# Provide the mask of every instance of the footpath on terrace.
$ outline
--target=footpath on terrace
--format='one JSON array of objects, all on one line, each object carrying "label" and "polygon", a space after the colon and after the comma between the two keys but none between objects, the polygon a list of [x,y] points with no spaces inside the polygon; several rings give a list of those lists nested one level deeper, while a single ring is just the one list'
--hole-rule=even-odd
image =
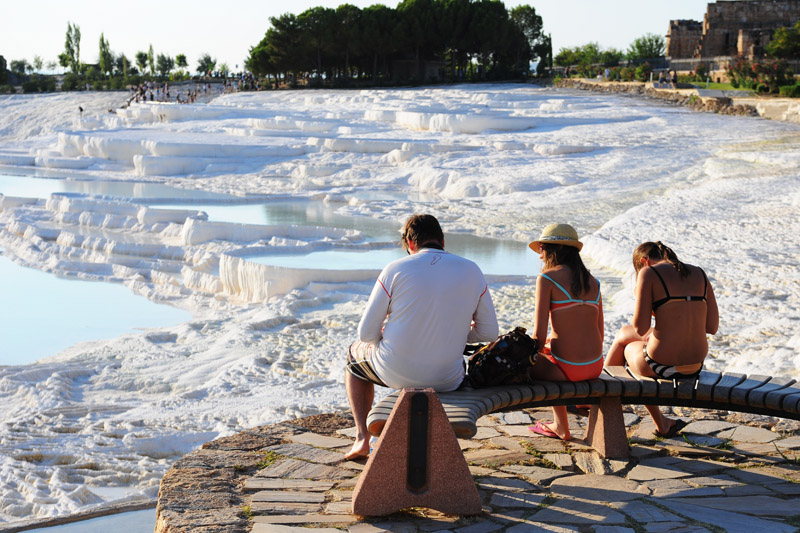
[{"label": "footpath on terrace", "polygon": [[680,84],[678,88],[656,88],[653,83],[600,81],[590,79],[566,78],[558,82],[556,86],[603,92],[625,93],[660,99],[687,106],[697,110],[738,115],[760,116],[764,118],[800,124],[800,99],[753,95],[742,91],[726,91],[701,89]]},{"label": "footpath on terrace", "polygon": [[[355,435],[350,416],[342,414],[320,415],[257,428],[210,442],[177,462],[161,481],[155,532],[229,532],[284,533],[315,531],[321,533],[427,532],[446,531],[461,533],[522,532],[530,531],[615,533],[670,532],[797,532],[800,524],[800,422],[752,415],[683,408],[671,408],[672,414],[690,422],[681,435],[668,439],[655,438],[651,421],[642,407],[626,407],[624,415],[632,450],[629,460],[603,459],[580,439],[566,442],[536,435],[527,430],[528,425],[551,416],[550,407],[489,415],[480,419],[477,437],[459,441],[483,502],[483,514],[470,517],[449,516],[426,508],[412,508],[387,517],[365,519],[350,514],[353,490],[365,465],[342,460]],[[572,435],[582,436],[588,418],[570,413]]]}]

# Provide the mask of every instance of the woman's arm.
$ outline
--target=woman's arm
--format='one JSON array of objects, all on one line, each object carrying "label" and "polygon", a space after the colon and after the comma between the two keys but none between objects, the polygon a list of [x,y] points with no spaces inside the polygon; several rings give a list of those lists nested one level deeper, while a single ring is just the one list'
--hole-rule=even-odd
[{"label": "woman's arm", "polygon": [[713,289],[709,281],[708,286],[708,291],[706,297],[707,308],[706,319],[706,332],[713,335],[718,331],[719,319],[719,313],[717,303]]},{"label": "woman's arm", "polygon": [[541,349],[546,341],[548,328],[550,305],[550,288],[546,280],[541,276],[537,276],[536,286],[533,338],[537,340]]},{"label": "woman's arm", "polygon": [[639,272],[637,278],[637,284],[635,293],[636,303],[632,324],[637,334],[643,336],[648,332],[651,326],[652,306],[652,290],[653,276],[652,267],[644,267]]}]

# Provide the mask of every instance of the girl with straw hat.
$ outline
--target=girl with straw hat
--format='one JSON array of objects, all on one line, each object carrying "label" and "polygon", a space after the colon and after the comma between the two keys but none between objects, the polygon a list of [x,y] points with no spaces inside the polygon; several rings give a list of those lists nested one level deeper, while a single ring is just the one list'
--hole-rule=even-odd
[{"label": "girl with straw hat", "polygon": [[[529,371],[528,377],[532,379],[554,381],[578,381],[597,378],[602,371],[603,365],[602,349],[604,333],[603,311],[599,283],[584,266],[579,253],[583,246],[574,228],[567,224],[552,224],[544,228],[539,238],[530,243],[529,247],[540,254],[543,265],[536,286],[534,327],[533,336],[542,348],[536,363]],[[566,406],[553,406],[554,422],[540,422],[528,428],[533,432],[543,436],[567,440],[571,439]]]}]

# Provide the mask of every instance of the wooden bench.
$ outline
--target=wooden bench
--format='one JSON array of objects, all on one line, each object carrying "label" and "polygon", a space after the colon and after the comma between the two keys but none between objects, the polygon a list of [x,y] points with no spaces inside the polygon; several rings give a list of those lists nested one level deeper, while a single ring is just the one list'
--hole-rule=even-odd
[{"label": "wooden bench", "polygon": [[370,434],[381,437],[371,455],[354,491],[352,512],[361,515],[384,515],[408,507],[428,507],[452,514],[480,514],[481,500],[455,437],[469,438],[477,434],[477,419],[486,414],[532,407],[584,404],[592,404],[584,438],[602,457],[627,457],[630,451],[622,411],[622,404],[681,406],[743,412],[800,420],[800,388],[789,378],[702,371],[697,379],[677,382],[633,377],[622,367],[606,368],[598,379],[578,382],[538,382],[481,389],[462,389],[453,392],[437,394],[431,389],[404,389],[390,394],[378,402],[369,413],[367,421]]},{"label": "wooden bench", "polygon": [[[606,368],[598,379],[578,382],[551,382],[539,381],[528,384],[509,385],[482,389],[465,389],[437,394],[457,437],[470,438],[477,433],[477,419],[490,413],[545,406],[585,404],[600,404],[605,399],[614,399],[609,405],[622,404],[642,404],[666,406],[680,406],[744,412],[800,420],[800,390],[790,378],[703,371],[696,380],[672,381],[632,377],[623,366]],[[400,391],[395,391],[378,402],[369,413],[367,421],[369,432],[378,437],[390,414]]]}]

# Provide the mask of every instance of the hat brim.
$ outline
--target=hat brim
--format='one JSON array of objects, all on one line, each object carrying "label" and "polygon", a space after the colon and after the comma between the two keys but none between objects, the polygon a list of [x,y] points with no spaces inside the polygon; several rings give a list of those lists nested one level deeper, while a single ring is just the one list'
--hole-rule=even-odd
[{"label": "hat brim", "polygon": [[582,248],[584,244],[579,241],[575,240],[563,239],[551,239],[549,240],[538,240],[530,242],[528,246],[532,250],[537,253],[541,253],[541,244],[555,244],[569,246],[577,248],[579,252]]}]

